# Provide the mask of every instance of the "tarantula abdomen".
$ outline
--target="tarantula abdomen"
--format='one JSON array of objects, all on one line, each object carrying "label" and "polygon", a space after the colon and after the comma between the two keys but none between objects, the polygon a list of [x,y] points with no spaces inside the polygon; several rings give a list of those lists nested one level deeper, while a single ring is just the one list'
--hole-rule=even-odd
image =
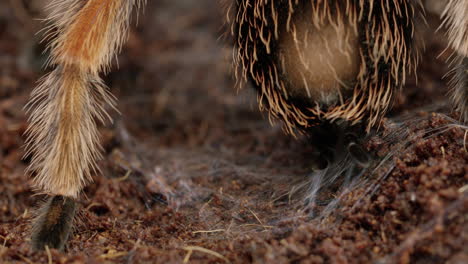
[{"label": "tarantula abdomen", "polygon": [[284,120],[287,131],[291,133],[297,128],[303,130],[325,123],[336,123],[337,121],[351,125],[362,123],[367,131],[376,126],[391,104],[395,91],[402,87],[407,72],[414,70],[417,54],[412,47],[415,19],[419,7],[409,0],[395,1],[339,1],[335,0],[321,1],[238,1],[232,18],[237,50],[235,58],[244,79],[250,79],[259,92],[261,107],[267,109],[272,116]]},{"label": "tarantula abdomen", "polygon": [[349,97],[355,84],[360,62],[358,44],[358,34],[348,20],[335,21],[331,18],[317,21],[311,21],[311,7],[299,10],[293,14],[289,31],[284,33],[278,41],[278,47],[275,61],[280,67],[280,74],[284,80],[287,93],[292,97],[298,97],[310,102],[315,102],[319,105],[329,106],[343,101],[343,97]]}]

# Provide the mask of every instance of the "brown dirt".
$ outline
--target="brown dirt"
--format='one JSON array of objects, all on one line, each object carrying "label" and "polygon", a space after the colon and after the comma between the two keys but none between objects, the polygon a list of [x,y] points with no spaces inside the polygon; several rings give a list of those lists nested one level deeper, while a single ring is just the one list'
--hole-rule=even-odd
[{"label": "brown dirt", "polygon": [[[0,9],[0,263],[35,263],[51,261],[55,263],[202,263],[371,263],[468,263],[468,153],[464,144],[465,129],[459,128],[443,129],[455,122],[442,114],[432,114],[432,110],[447,112],[444,57],[434,58],[443,47],[439,42],[429,43],[419,75],[418,88],[412,79],[399,97],[390,116],[410,115],[400,128],[408,128],[408,145],[397,151],[383,167],[366,176],[372,184],[381,179],[371,193],[364,182],[347,193],[329,216],[314,219],[303,210],[304,192],[296,192],[299,186],[310,185],[309,155],[314,146],[304,136],[297,139],[284,135],[278,125],[270,126],[267,118],[257,111],[254,93],[249,89],[236,91],[230,68],[230,48],[219,37],[224,31],[220,9],[212,0],[184,1],[159,0],[150,2],[119,58],[119,66],[105,79],[119,100],[120,115],[112,113],[116,121],[101,128],[106,158],[100,162],[103,171],[85,191],[74,233],[65,252],[32,252],[29,246],[29,222],[41,196],[34,196],[24,172],[28,160],[22,160],[23,133],[27,125],[23,107],[32,88],[42,73],[40,67],[44,60],[34,32],[41,27],[32,17],[42,17],[36,0],[26,6],[10,5],[18,1],[1,1]],[[367,147],[383,156],[402,142],[391,138],[403,138],[392,119],[369,142]]]}]

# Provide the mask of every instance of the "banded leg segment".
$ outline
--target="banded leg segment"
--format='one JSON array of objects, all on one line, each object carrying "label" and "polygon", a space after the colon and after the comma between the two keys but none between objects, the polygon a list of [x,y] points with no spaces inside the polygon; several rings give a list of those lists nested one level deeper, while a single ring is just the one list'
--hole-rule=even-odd
[{"label": "banded leg segment", "polygon": [[[27,132],[27,155],[33,156],[29,171],[36,174],[33,181],[38,190],[53,196],[76,199],[84,186],[91,180],[90,174],[96,170],[96,160],[100,158],[100,146],[96,120],[103,121],[110,118],[104,110],[106,104],[114,105],[114,101],[98,75],[108,70],[113,56],[120,48],[126,36],[132,8],[141,2],[137,0],[53,0],[50,5],[49,31],[46,35],[52,39],[49,46],[51,56],[48,63],[56,68],[43,78],[37,88],[33,91],[31,100],[27,107],[30,114],[30,126]],[[45,218],[57,211],[50,203],[46,203],[43,213]],[[40,218],[34,232],[40,233],[42,228]],[[64,241],[54,243],[48,246],[63,245]],[[71,213],[75,210],[67,210]]]},{"label": "banded leg segment", "polygon": [[50,248],[55,248],[62,250],[64,246],[64,242],[68,239],[71,230],[76,209],[76,203],[74,199],[62,196],[51,196],[40,210],[33,228],[32,245],[33,249],[38,250],[42,250],[47,246]]}]

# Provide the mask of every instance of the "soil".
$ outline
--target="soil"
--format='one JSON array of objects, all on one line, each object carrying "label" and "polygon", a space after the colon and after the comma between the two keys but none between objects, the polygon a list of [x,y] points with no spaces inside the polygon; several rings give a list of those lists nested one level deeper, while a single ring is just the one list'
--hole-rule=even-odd
[{"label": "soil", "polygon": [[82,196],[73,234],[65,251],[33,252],[30,248],[30,222],[43,197],[34,193],[25,170],[29,160],[22,158],[27,116],[23,108],[37,80],[46,70],[40,69],[46,57],[42,52],[45,44],[39,44],[40,37],[34,34],[43,26],[35,19],[44,17],[42,0],[28,1],[26,5],[14,0],[0,2],[0,263],[359,263],[468,263],[468,153],[466,143],[466,128],[456,124],[457,114],[450,111],[445,64],[447,53],[438,56],[444,48],[443,39],[440,35],[427,43],[417,80],[413,76],[397,99],[393,109],[378,132],[368,137],[367,150],[376,154],[373,164],[354,185],[341,184],[340,192],[332,188],[320,191],[320,196],[339,198],[334,206],[313,204],[305,198],[314,181],[310,158],[314,145],[304,136],[292,137],[284,134],[279,123],[270,125],[267,115],[257,111],[256,95],[248,86],[238,91],[231,69],[231,52],[221,9],[213,0],[166,0],[148,1],[146,10],[133,25],[129,40],[112,71],[104,78],[118,100],[121,114],[109,109],[115,123],[100,125],[105,155],[99,164],[102,169]]}]

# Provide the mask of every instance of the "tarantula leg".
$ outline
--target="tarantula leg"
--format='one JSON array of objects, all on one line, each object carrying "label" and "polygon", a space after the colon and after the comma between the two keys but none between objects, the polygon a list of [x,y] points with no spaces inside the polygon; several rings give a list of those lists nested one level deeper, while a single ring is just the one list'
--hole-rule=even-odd
[{"label": "tarantula leg", "polygon": [[462,122],[468,122],[468,57],[463,58],[458,58],[457,61],[459,62],[455,67],[454,71],[454,75],[452,81],[453,88],[452,93],[452,98],[455,104],[456,108],[460,113]]},{"label": "tarantula leg", "polygon": [[341,161],[349,157],[354,165],[363,168],[368,168],[372,160],[372,153],[370,153],[364,148],[362,136],[365,135],[365,128],[362,126],[352,126],[347,122],[341,122],[335,123],[326,122],[307,131],[311,141],[315,147],[315,150],[312,154],[312,169],[317,170],[323,170],[325,169],[334,163]]},{"label": "tarantula leg", "polygon": [[75,200],[65,196],[58,195],[49,197],[49,198],[40,210],[33,227],[32,246],[34,250],[43,250],[47,246],[51,248],[55,248],[61,250],[63,250],[65,244],[68,239],[72,227],[73,221],[76,211],[77,204]]},{"label": "tarantula leg", "polygon": [[91,181],[91,174],[98,171],[96,161],[101,158],[101,149],[97,125],[97,121],[103,122],[111,117],[105,111],[105,105],[114,106],[114,99],[108,92],[99,75],[108,71],[112,59],[126,38],[131,11],[143,1],[137,0],[53,0],[50,4],[51,11],[47,36],[52,38],[49,44],[50,54],[49,65],[55,68],[51,73],[47,74],[33,92],[27,108],[30,114],[30,125],[27,131],[26,154],[32,157],[29,169],[34,175],[34,187],[50,195],[49,200],[40,211],[33,228],[33,247],[42,250],[46,246],[62,249],[71,229],[76,208],[75,201],[86,184]]},{"label": "tarantula leg", "polygon": [[468,122],[468,16],[465,14],[468,9],[468,1],[464,0],[448,0],[448,2],[442,16],[444,20],[443,22],[447,30],[450,46],[455,50],[454,69],[454,74],[452,82],[453,89],[452,96],[454,102],[457,110],[461,112],[461,118],[464,122]]}]

